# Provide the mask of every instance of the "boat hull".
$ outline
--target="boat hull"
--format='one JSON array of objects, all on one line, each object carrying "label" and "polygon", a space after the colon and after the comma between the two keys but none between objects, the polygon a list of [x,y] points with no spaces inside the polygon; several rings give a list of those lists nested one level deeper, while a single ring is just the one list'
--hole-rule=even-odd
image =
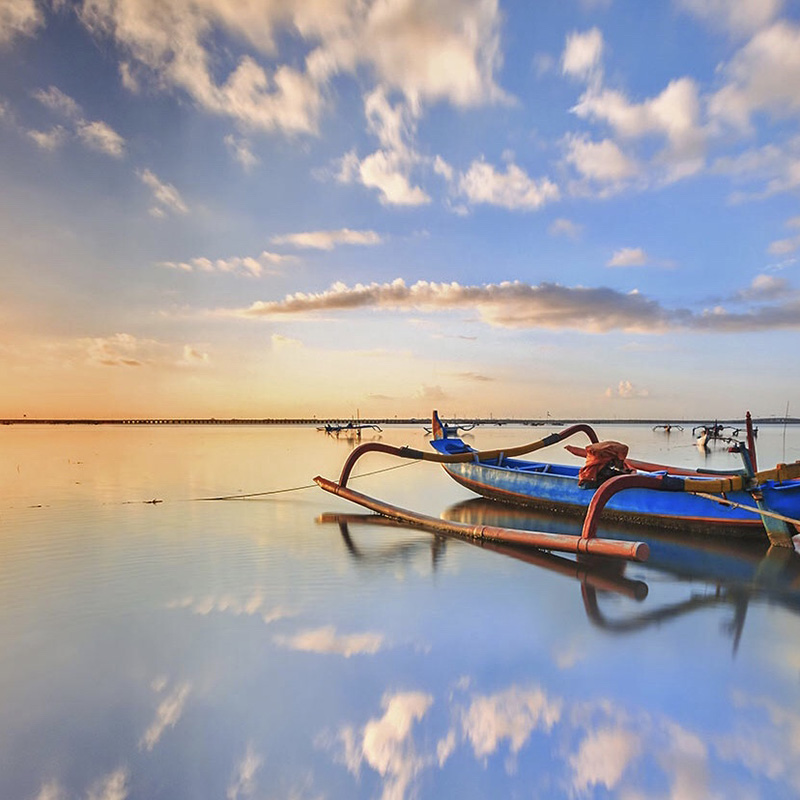
[{"label": "boat hull", "polygon": [[[509,460],[508,465],[468,462],[444,465],[446,472],[456,481],[477,494],[491,499],[532,508],[584,516],[596,491],[578,487],[577,468],[550,464]],[[687,531],[731,535],[764,537],[764,530],[760,516],[750,511],[718,503],[692,494],[635,488],[614,495],[603,510],[603,518]],[[793,481],[780,485],[770,482],[762,487],[766,507],[773,511],[796,518],[800,509],[800,482]],[[728,501],[753,507],[756,503],[748,492],[733,492],[726,495]]]}]

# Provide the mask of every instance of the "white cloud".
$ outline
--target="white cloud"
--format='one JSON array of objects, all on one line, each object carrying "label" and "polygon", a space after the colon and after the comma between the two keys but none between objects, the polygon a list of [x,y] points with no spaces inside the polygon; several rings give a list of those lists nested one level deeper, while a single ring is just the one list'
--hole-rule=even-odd
[{"label": "white cloud", "polygon": [[618,398],[625,399],[644,398],[649,396],[649,390],[637,387],[630,380],[621,380],[616,389],[607,388],[604,395],[609,398]]},{"label": "white cloud", "polygon": [[1,0],[0,5],[0,46],[6,45],[19,35],[32,36],[44,21],[44,16],[35,0]]},{"label": "white cloud", "polygon": [[566,236],[573,239],[577,239],[582,232],[583,226],[573,221],[566,218],[557,218],[552,222],[548,228],[548,232],[554,236]]},{"label": "white cloud", "polygon": [[500,206],[512,210],[535,210],[550,202],[558,200],[560,196],[558,186],[547,178],[536,180],[529,177],[525,171],[515,164],[508,164],[505,172],[499,172],[491,165],[481,160],[472,162],[468,171],[459,177],[458,192],[471,203],[476,204],[480,203]]},{"label": "white cloud", "polygon": [[67,800],[68,796],[66,790],[55,780],[50,780],[43,784],[38,794],[36,795],[35,800]]},{"label": "white cloud", "polygon": [[800,27],[785,21],[779,21],[770,27],[760,31],[746,44],[721,71],[729,82],[709,100],[709,112],[711,117],[745,129],[749,128],[751,116],[758,111],[768,111],[778,118],[800,113]]},{"label": "white cloud", "polygon": [[713,26],[737,34],[749,34],[768,24],[778,16],[784,5],[783,0],[674,0],[679,7]]},{"label": "white cloud", "polygon": [[80,105],[72,98],[64,93],[52,84],[47,90],[40,89],[33,92],[33,97],[50,109],[55,112],[72,119],[79,119],[82,115],[82,111]]},{"label": "white cloud", "polygon": [[659,95],[639,103],[633,103],[620,91],[604,88],[589,88],[572,110],[581,118],[605,122],[611,126],[617,135],[625,138],[638,139],[647,136],[659,136],[666,139],[666,145],[654,160],[664,168],[664,180],[676,180],[698,172],[704,166],[706,142],[708,134],[701,124],[700,114],[701,110],[698,87],[694,80],[685,77],[671,81]]},{"label": "white cloud", "polygon": [[199,350],[191,345],[187,344],[183,346],[182,357],[178,364],[182,366],[204,366],[210,363],[210,357],[208,353]]},{"label": "white cloud", "polygon": [[277,274],[277,266],[295,260],[293,256],[279,254],[264,250],[256,257],[251,256],[210,259],[202,256],[179,262],[171,261],[160,262],[160,266],[187,272],[212,272],[242,274],[252,277],[260,277],[266,274]]},{"label": "white cloud", "polygon": [[342,245],[374,246],[383,243],[382,237],[376,232],[372,230],[354,230],[346,228],[335,230],[325,230],[301,232],[274,236],[271,240],[273,244],[287,244],[299,248],[309,249],[330,250],[337,246]]},{"label": "white cloud", "polygon": [[[336,74],[371,72],[378,82],[402,93],[412,105],[443,100],[465,107],[506,98],[493,79],[500,62],[499,33],[500,17],[497,0],[443,0],[437,3],[402,0],[365,4],[334,0],[290,0],[280,3],[231,4],[225,0],[207,0],[201,3],[179,0],[164,4],[155,0],[86,0],[80,14],[85,25],[96,34],[114,38],[125,52],[125,63],[138,65],[137,84],[148,72],[158,88],[179,87],[208,112],[229,116],[248,128],[299,133],[315,132],[324,104],[325,87]],[[242,56],[232,72],[217,82],[211,66],[216,61],[212,43],[218,30],[244,43],[255,51]],[[300,37],[309,49],[301,67],[279,64],[269,72],[257,62],[256,56],[278,60],[278,35],[284,31]]]},{"label": "white cloud", "polygon": [[30,130],[26,133],[42,150],[53,151],[62,145],[68,136],[67,132],[61,125],[52,127],[49,131]]},{"label": "white cloud", "polygon": [[561,61],[563,73],[581,79],[587,79],[595,75],[601,68],[601,62],[604,45],[602,33],[596,27],[584,33],[573,32],[568,35]]},{"label": "white cloud", "polygon": [[99,151],[116,158],[121,158],[125,152],[125,140],[107,124],[101,121],[79,121],[77,128],[77,132],[80,139],[90,148]]},{"label": "white cloud", "polygon": [[734,180],[739,182],[762,183],[762,188],[750,192],[739,191],[732,196],[732,201],[757,200],[797,189],[800,185],[800,137],[796,136],[782,143],[771,143],[760,148],[747,150],[735,156],[728,156],[717,159],[712,166],[713,172],[730,176]]},{"label": "white cloud", "polygon": [[646,265],[649,260],[647,253],[641,248],[622,248],[614,252],[612,256],[606,264],[610,267],[619,267],[642,266]]},{"label": "white cloud", "polygon": [[573,784],[575,790],[582,793],[591,788],[601,785],[610,791],[615,788],[627,767],[636,757],[640,751],[639,739],[634,733],[620,729],[606,728],[589,734],[582,742],[577,753],[569,759],[574,773]]},{"label": "white cloud", "polygon": [[[52,111],[70,120],[74,126],[77,137],[88,147],[116,158],[120,158],[125,154],[126,141],[111,126],[102,121],[89,121],[83,118],[81,106],[71,97],[67,95],[55,86],[51,85],[47,90],[38,90],[33,93],[34,98]],[[29,135],[36,139],[40,132],[30,131]],[[60,127],[52,129],[62,131],[62,140],[66,132]],[[41,147],[46,145],[37,140]]]},{"label": "white cloud", "polygon": [[250,144],[246,139],[238,138],[231,134],[224,136],[224,142],[235,160],[247,171],[248,171],[261,162],[252,151]]},{"label": "white cloud", "polygon": [[382,634],[369,632],[357,634],[338,634],[333,626],[326,626],[321,628],[304,631],[290,637],[284,636],[274,637],[277,643],[290,649],[323,654],[335,654],[349,658],[354,655],[374,655],[384,646],[384,638]]},{"label": "white cloud", "polygon": [[465,736],[469,741],[477,758],[485,758],[496,751],[502,740],[507,739],[512,753],[518,753],[534,730],[550,731],[560,719],[562,711],[562,701],[548,697],[540,688],[522,689],[516,686],[494,695],[475,697],[462,715],[462,725]]},{"label": "white cloud", "polygon": [[129,777],[127,770],[120,768],[94,782],[87,793],[86,800],[124,800],[128,797],[129,789],[128,783]]},{"label": "white cloud", "polygon": [[173,728],[181,718],[187,700],[191,691],[191,683],[185,682],[175,686],[171,692],[162,700],[158,706],[154,720],[145,732],[139,744],[140,748],[144,748],[149,751],[153,750],[167,728]]},{"label": "white cloud", "polygon": [[423,719],[433,702],[431,695],[420,692],[401,692],[383,697],[382,705],[384,712],[383,716],[371,720],[358,732],[348,727],[341,730],[339,736],[345,747],[345,763],[353,774],[358,775],[364,762],[384,779],[383,800],[399,800],[409,795],[414,780],[424,767],[431,763],[431,758],[418,755],[413,736],[413,725]]},{"label": "white cloud", "polygon": [[641,168],[635,160],[625,155],[614,141],[607,139],[597,142],[589,140],[587,136],[567,135],[564,140],[566,151],[565,160],[574,166],[582,178],[593,182],[621,187],[623,182],[640,174]]},{"label": "white cloud", "polygon": [[178,190],[172,184],[164,183],[148,168],[137,172],[142,182],[152,190],[153,197],[157,204],[156,208],[162,212],[170,211],[182,214],[188,213],[188,208]]},{"label": "white cloud", "polygon": [[[789,292],[788,280],[773,275],[763,274],[758,274],[753,280],[750,286],[745,290],[739,293],[738,298],[746,300],[768,300],[780,298]],[[800,239],[795,246],[800,248]]]},{"label": "white cloud", "polygon": [[241,760],[236,766],[226,793],[227,800],[237,800],[254,796],[256,787],[255,775],[263,764],[263,758],[256,753],[251,742],[249,743],[245,754]]},{"label": "white cloud", "polygon": [[454,282],[448,284],[420,281],[409,287],[400,278],[389,284],[357,285],[351,288],[341,283],[334,284],[328,291],[314,294],[298,293],[287,296],[283,301],[257,302],[247,309],[233,313],[247,317],[277,317],[323,310],[349,310],[367,307],[421,311],[473,309],[484,322],[494,326],[516,328],[537,327],[557,329],[571,327],[590,332],[603,332],[616,329],[650,332],[664,330],[669,321],[669,314],[656,303],[637,293],[621,293],[610,289],[570,288],[552,284],[531,285],[519,282],[506,282],[481,286],[463,286]]}]

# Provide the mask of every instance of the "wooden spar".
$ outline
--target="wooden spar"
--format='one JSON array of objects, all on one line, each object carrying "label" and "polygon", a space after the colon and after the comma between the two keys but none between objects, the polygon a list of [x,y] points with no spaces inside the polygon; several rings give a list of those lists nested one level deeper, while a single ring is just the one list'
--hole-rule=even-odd
[{"label": "wooden spar", "polygon": [[637,561],[646,561],[649,555],[649,546],[643,542],[628,542],[598,538],[593,533],[579,537],[570,535],[533,532],[482,525],[473,525],[434,518],[394,506],[354,491],[318,475],[314,480],[322,489],[383,515],[419,526],[433,532],[454,534],[472,539],[493,541],[554,551],[606,555]]},{"label": "wooden spar", "polygon": [[429,451],[421,451],[407,447],[398,447],[378,442],[371,442],[361,445],[353,450],[345,462],[339,480],[339,485],[345,488],[355,463],[361,456],[370,451],[381,452],[406,458],[449,464],[470,461],[495,459],[503,455],[508,458],[526,454],[557,443],[568,437],[581,432],[585,433],[592,443],[598,443],[598,438],[594,430],[586,424],[577,424],[531,443],[511,448],[498,449],[487,451],[477,451],[470,449],[462,453],[446,454]]}]

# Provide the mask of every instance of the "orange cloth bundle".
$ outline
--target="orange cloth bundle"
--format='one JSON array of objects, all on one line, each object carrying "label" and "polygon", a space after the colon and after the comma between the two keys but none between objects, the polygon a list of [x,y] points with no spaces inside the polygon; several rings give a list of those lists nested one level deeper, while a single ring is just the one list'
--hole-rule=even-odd
[{"label": "orange cloth bundle", "polygon": [[628,446],[622,443],[614,441],[604,441],[588,445],[586,449],[586,460],[578,475],[579,481],[579,486],[587,488],[595,488],[608,479],[620,474],[629,473],[635,471],[624,465],[628,454]]}]

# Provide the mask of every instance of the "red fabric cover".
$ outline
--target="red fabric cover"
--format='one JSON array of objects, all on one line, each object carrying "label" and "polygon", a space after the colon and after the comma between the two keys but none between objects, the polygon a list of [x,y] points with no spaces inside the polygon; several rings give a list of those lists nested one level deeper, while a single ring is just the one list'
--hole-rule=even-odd
[{"label": "red fabric cover", "polygon": [[579,483],[596,481],[600,470],[607,465],[614,467],[621,472],[632,472],[625,464],[625,460],[628,454],[628,446],[622,443],[614,441],[604,441],[590,444],[586,448],[586,460],[578,475]]}]

